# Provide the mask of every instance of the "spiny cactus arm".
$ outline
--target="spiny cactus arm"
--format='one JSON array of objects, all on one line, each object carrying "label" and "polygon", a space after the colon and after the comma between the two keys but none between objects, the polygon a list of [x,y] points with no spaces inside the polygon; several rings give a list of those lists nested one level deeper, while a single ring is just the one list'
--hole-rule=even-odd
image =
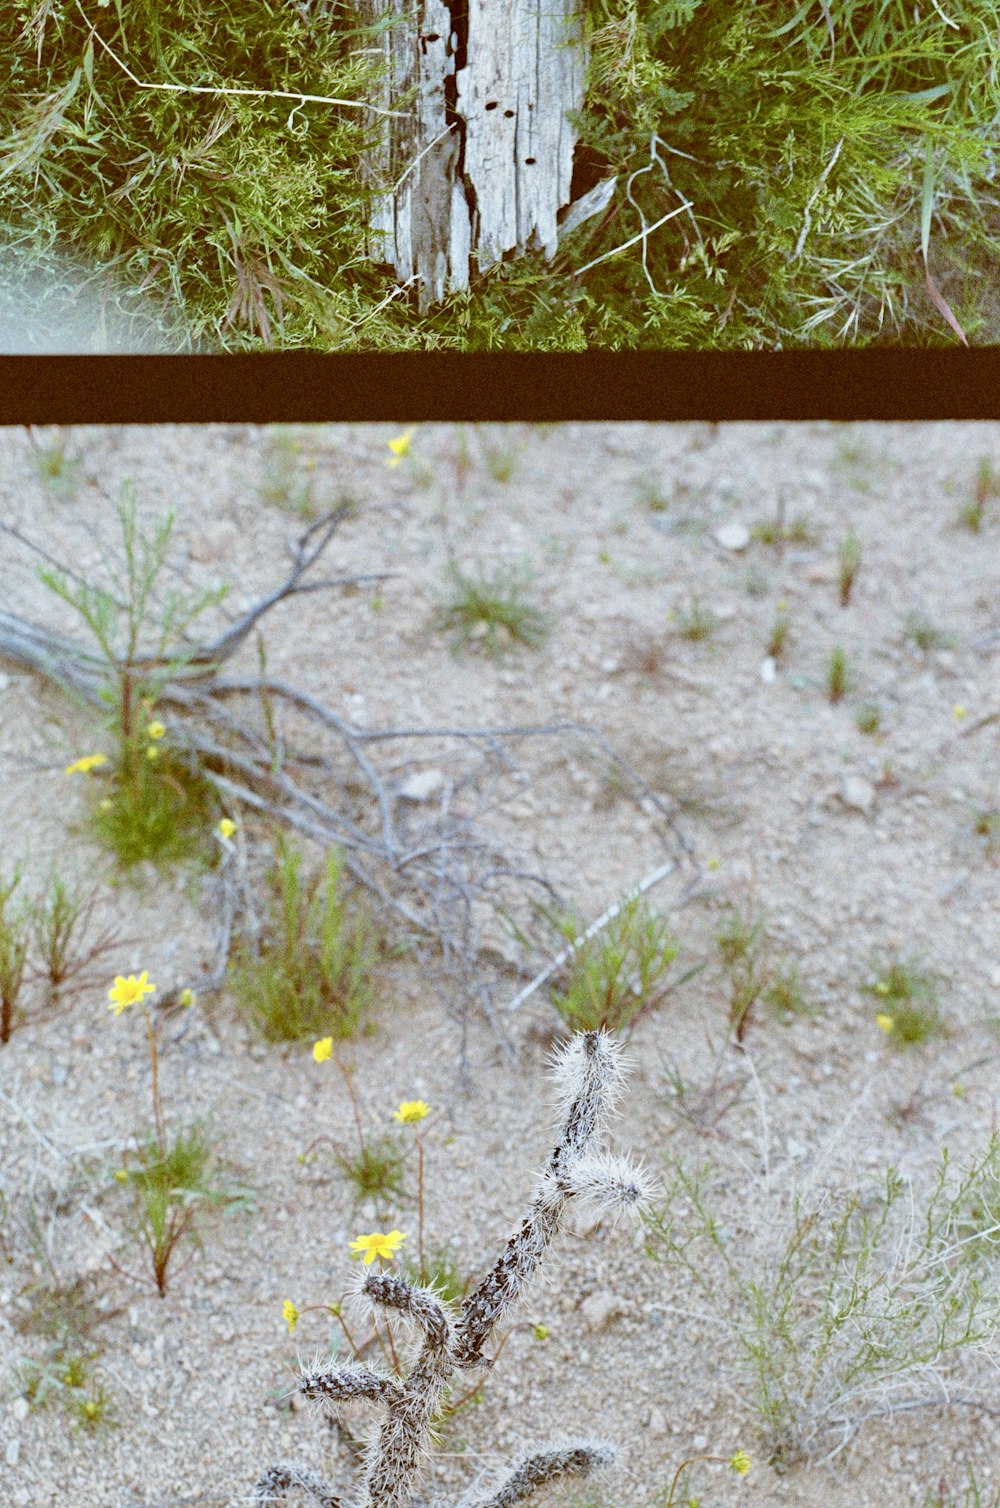
[{"label": "spiny cactus arm", "polygon": [[558,1177],[574,1159],[582,1154],[595,1133],[614,1109],[624,1083],[620,1045],[604,1030],[577,1034],[555,1056],[552,1063],[552,1075],[560,1089],[566,1117],[562,1133],[550,1156],[549,1170]]},{"label": "spiny cactus arm", "polygon": [[290,1490],[297,1488],[306,1491],[320,1508],[344,1508],[341,1500],[334,1496],[319,1477],[306,1469],[285,1463],[278,1463],[265,1471],[255,1484],[253,1502],[260,1508],[281,1501]]},{"label": "spiny cactus arm", "polygon": [[451,1320],[444,1306],[432,1289],[421,1285],[412,1284],[400,1277],[385,1273],[366,1275],[359,1293],[372,1304],[391,1309],[408,1316],[418,1324],[423,1331],[427,1352],[436,1355],[448,1350],[452,1335]]},{"label": "spiny cactus arm", "polygon": [[608,1212],[616,1217],[641,1214],[651,1203],[656,1194],[657,1185],[643,1165],[632,1161],[629,1157],[600,1150],[586,1153],[574,1163],[561,1180],[569,1193],[584,1202]]},{"label": "spiny cactus arm", "polygon": [[335,1368],[314,1367],[302,1370],[297,1388],[304,1397],[317,1401],[333,1403],[345,1403],[361,1401],[390,1405],[402,1395],[400,1385],[392,1378],[350,1362]]},{"label": "spiny cactus arm", "polygon": [[519,1230],[509,1240],[493,1268],[465,1301],[455,1335],[455,1359],[463,1366],[482,1364],[482,1349],[496,1325],[504,1318],[534,1273],[550,1240],[559,1228],[566,1200],[573,1192],[567,1180],[576,1162],[582,1158],[604,1119],[612,1112],[624,1079],[619,1048],[606,1032],[587,1032],[574,1037],[554,1060],[553,1075],[561,1089],[566,1112],[563,1130],[549,1160],[549,1170]]},{"label": "spiny cactus arm", "polygon": [[513,1508],[528,1501],[538,1490],[560,1479],[568,1477],[587,1477],[596,1471],[613,1464],[617,1454],[613,1447],[602,1444],[583,1444],[534,1455],[517,1468],[498,1491],[487,1500],[477,1504],[474,1508]]}]

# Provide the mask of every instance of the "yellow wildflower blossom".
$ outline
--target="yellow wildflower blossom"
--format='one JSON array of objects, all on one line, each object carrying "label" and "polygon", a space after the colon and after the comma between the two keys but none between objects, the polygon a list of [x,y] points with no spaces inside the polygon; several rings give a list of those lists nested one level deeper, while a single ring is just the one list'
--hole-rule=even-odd
[{"label": "yellow wildflower blossom", "polygon": [[138,977],[131,975],[127,977],[117,976],[109,993],[110,1008],[117,1017],[129,1006],[142,1002],[145,995],[156,992],[156,985],[148,981],[148,971],[143,971]]},{"label": "yellow wildflower blossom", "polygon": [[159,747],[155,744],[149,744],[146,749],[146,756],[148,760],[155,760],[159,758],[160,754]]},{"label": "yellow wildflower blossom", "polygon": [[165,735],[167,730],[165,724],[159,720],[152,720],[147,727],[147,733],[149,738],[155,741],[162,739]]},{"label": "yellow wildflower blossom", "polygon": [[742,1476],[747,1474],[750,1471],[752,1463],[749,1454],[743,1449],[737,1451],[731,1459],[729,1463],[732,1469]]},{"label": "yellow wildflower blossom", "polygon": [[420,1122],[430,1113],[431,1107],[423,1101],[419,1100],[401,1102],[399,1108],[394,1114],[394,1118],[402,1124],[414,1124]]},{"label": "yellow wildflower blossom", "polygon": [[216,830],[221,837],[228,840],[232,838],[237,829],[237,825],[233,820],[228,817],[223,817],[218,824]]},{"label": "yellow wildflower blossom", "polygon": [[894,1029],[895,1023],[894,1017],[888,1014],[879,1013],[875,1018],[876,1024],[882,1032],[887,1035],[891,1034]]},{"label": "yellow wildflower blossom", "polygon": [[350,1249],[358,1255],[364,1254],[365,1265],[371,1265],[376,1257],[391,1260],[406,1237],[404,1233],[394,1230],[386,1234],[376,1233],[358,1237],[350,1243]]},{"label": "yellow wildflower blossom", "polygon": [[100,752],[80,758],[66,767],[64,772],[67,776],[76,773],[86,773],[107,763],[107,756]]},{"label": "yellow wildflower blossom", "polygon": [[115,1180],[123,1183],[127,1181],[128,1175],[127,1170],[123,1169],[114,1170],[113,1176]]},{"label": "yellow wildflower blossom", "polygon": [[392,453],[385,463],[391,468],[397,467],[410,452],[413,438],[416,433],[416,427],[410,427],[395,439],[388,442],[388,448]]},{"label": "yellow wildflower blossom", "polygon": [[320,1063],[328,1060],[332,1057],[333,1051],[333,1038],[329,1036],[324,1038],[317,1040],[313,1048],[313,1057],[315,1062]]},{"label": "yellow wildflower blossom", "polygon": [[537,1324],[533,1326],[533,1333],[536,1339],[540,1341],[546,1340],[550,1333],[549,1327],[543,1324]]},{"label": "yellow wildflower blossom", "polygon": [[196,994],[190,987],[186,987],[180,991],[179,1000],[179,1004],[183,1007],[193,1007],[196,1002]]},{"label": "yellow wildflower blossom", "polygon": [[288,1330],[289,1334],[293,1333],[296,1324],[300,1316],[300,1314],[295,1305],[289,1300],[285,1300],[282,1309],[282,1315],[288,1326]]},{"label": "yellow wildflower blossom", "polygon": [[966,714],[966,708],[961,704],[957,704],[953,710],[953,715],[956,720],[960,720],[964,718]]}]

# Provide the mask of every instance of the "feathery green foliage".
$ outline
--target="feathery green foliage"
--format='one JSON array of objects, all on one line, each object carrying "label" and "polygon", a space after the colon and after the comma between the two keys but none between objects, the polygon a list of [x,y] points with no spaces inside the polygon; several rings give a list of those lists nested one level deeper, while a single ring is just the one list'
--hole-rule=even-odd
[{"label": "feathery green foliage", "polygon": [[573,193],[616,175],[610,207],[565,237],[552,263],[539,253],[501,264],[423,318],[401,297],[385,302],[388,278],[370,259],[366,228],[373,188],[357,171],[380,122],[369,110],[259,96],[169,92],[140,84],[298,92],[354,101],[374,100],[381,57],[357,11],[235,0],[227,7],[135,0],[85,13],[75,0],[14,0],[0,26],[9,79],[0,99],[0,222],[8,256],[28,251],[50,265],[57,247],[82,257],[113,304],[130,310],[141,286],[156,301],[162,337],[177,349],[257,347],[539,349],[831,346],[886,341],[928,344],[995,341],[1000,335],[1000,304],[992,271],[1000,251],[996,134],[1000,97],[1000,0],[954,0],[946,7],[888,0],[792,6],[773,0],[586,0],[591,57]]}]

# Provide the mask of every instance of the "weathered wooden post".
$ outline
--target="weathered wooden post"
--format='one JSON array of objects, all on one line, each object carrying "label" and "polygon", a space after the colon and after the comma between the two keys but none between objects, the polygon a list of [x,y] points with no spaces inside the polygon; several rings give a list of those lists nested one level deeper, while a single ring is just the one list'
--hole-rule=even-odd
[{"label": "weathered wooden post", "polygon": [[[411,110],[409,118],[391,118],[367,168],[390,189],[378,197],[372,222],[372,256],[393,266],[401,282],[413,285],[421,310],[468,284],[471,270],[488,268],[507,254],[538,248],[555,252],[558,213],[569,201],[576,138],[567,113],[582,109],[587,59],[581,0],[445,0],[415,0],[414,6],[388,25],[384,37],[387,65],[382,105]],[[371,18],[383,21],[394,13],[393,0],[369,0]]]}]

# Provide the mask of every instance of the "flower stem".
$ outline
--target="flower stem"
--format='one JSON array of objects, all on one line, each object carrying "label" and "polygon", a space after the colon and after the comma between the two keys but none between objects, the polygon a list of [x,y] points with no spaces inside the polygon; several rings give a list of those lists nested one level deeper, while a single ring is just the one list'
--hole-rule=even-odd
[{"label": "flower stem", "polygon": [[418,1130],[416,1137],[418,1160],[418,1255],[420,1284],[424,1284],[426,1280],[426,1274],[424,1244],[424,1150],[422,1136]]},{"label": "flower stem", "polygon": [[150,1056],[152,1081],[152,1095],[158,1148],[161,1160],[165,1157],[166,1145],[159,1085],[158,1066],[158,1054],[155,1029],[147,1006],[143,1002],[142,1007],[146,1025]]},{"label": "flower stem", "polygon": [[697,1454],[682,1461],[678,1467],[672,1480],[669,1493],[664,1508],[674,1508],[675,1492],[682,1473],[691,1465],[698,1461],[727,1464],[727,1458],[721,1456]]}]

